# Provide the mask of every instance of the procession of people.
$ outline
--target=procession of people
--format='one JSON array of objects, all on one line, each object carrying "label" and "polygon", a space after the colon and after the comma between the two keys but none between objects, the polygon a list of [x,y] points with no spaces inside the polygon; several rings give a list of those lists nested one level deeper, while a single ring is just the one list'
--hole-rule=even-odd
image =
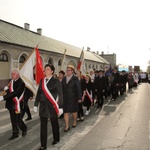
[{"label": "procession of people", "polygon": [[[59,117],[63,114],[64,124],[65,122],[64,132],[68,132],[72,128],[76,128],[78,121],[84,121],[85,117],[90,114],[90,108],[96,106],[96,109],[102,109],[104,104],[106,100],[115,101],[120,96],[127,95],[127,89],[130,93],[132,91],[133,87],[137,87],[141,82],[146,82],[150,83],[150,78],[147,73],[127,72],[123,71],[119,72],[117,67],[113,68],[110,73],[110,69],[104,70],[96,70],[92,69],[84,75],[82,73],[80,70],[76,70],[72,65],[67,66],[66,70],[60,70],[58,77],[53,75],[57,73],[55,73],[55,67],[50,64],[45,64],[44,71],[45,77],[41,79],[35,99],[34,106],[34,111],[37,112],[39,106],[40,126],[40,138],[41,146],[39,150],[47,149],[47,128],[49,117],[51,123],[53,136],[53,140],[51,144],[54,145],[58,143],[61,139],[59,131]],[[19,128],[22,132],[22,137],[25,137],[27,134],[27,126],[23,120],[26,112],[28,117],[24,120],[27,121],[32,120],[32,115],[30,109],[28,105],[28,101],[33,99],[33,94],[32,90],[27,88],[21,77],[18,69],[13,69],[11,72],[11,78],[7,86],[4,87],[4,92],[2,96],[0,96],[0,101],[5,100],[6,102],[6,107],[9,111],[12,128],[12,134],[9,139],[10,141],[19,137]],[[72,121],[70,117],[70,116],[72,116]],[[110,97],[110,99],[107,98]],[[69,123],[72,122],[72,124]]]}]

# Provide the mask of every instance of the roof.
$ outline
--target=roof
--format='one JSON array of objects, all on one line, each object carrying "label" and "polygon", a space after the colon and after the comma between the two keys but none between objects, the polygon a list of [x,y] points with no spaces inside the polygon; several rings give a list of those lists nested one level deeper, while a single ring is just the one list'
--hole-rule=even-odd
[{"label": "roof", "polygon": [[[54,39],[41,35],[38,34],[38,33],[28,30],[25,29],[21,27],[7,22],[2,20],[0,20],[0,42],[5,42],[22,46],[34,48],[35,47],[39,44],[38,48],[42,50],[53,52],[57,53],[64,54],[64,50],[66,49],[66,55],[67,55],[79,58],[81,53],[82,49],[71,45]],[[98,58],[96,55],[91,52],[85,50],[84,53],[84,59],[95,61],[96,62],[107,63],[109,63],[100,56]]]},{"label": "roof", "polygon": [[107,64],[111,64],[109,62],[99,55],[95,53],[93,53],[95,56],[99,58],[99,60],[100,60],[105,63]]}]

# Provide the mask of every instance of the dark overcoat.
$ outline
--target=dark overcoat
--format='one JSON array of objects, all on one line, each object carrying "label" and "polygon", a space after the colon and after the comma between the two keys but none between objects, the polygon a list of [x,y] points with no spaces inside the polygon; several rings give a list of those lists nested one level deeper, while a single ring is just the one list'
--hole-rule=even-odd
[{"label": "dark overcoat", "polygon": [[95,79],[94,85],[95,83],[95,89],[97,89],[97,93],[99,91],[101,91],[105,90],[106,84],[106,80],[104,76],[100,77],[101,76],[97,76]]},{"label": "dark overcoat", "polygon": [[26,87],[25,90],[24,97],[24,101],[27,102],[28,102],[29,98],[33,97],[33,93],[30,89]]},{"label": "dark overcoat", "polygon": [[[56,116],[57,114],[53,105],[48,99],[45,94],[42,88],[42,82],[43,78],[40,82],[36,97],[35,101],[34,106],[38,107],[39,103],[40,104],[39,109],[39,116],[42,117],[47,118]],[[58,103],[61,108],[63,104],[62,88],[61,84],[59,80],[53,77],[48,81],[48,82],[46,86],[47,86],[48,89],[56,101],[58,95],[59,102],[58,100]]]},{"label": "dark overcoat", "polygon": [[81,92],[82,94],[81,89],[81,85],[78,79],[74,74],[71,79],[70,79],[68,83],[66,83],[66,77],[64,77],[62,81],[63,97],[64,102],[63,103],[63,107],[64,113],[66,113],[77,112],[78,110],[78,100],[81,100],[82,99]]}]

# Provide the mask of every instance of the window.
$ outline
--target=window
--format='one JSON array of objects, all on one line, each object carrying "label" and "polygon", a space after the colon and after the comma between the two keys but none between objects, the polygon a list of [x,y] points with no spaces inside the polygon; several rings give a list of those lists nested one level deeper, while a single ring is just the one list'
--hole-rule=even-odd
[{"label": "window", "polygon": [[20,63],[24,63],[26,59],[24,56],[21,56],[19,62]]},{"label": "window", "polygon": [[89,64],[89,68],[91,69],[91,64]]},{"label": "window", "polygon": [[61,58],[58,62],[58,66],[61,66],[62,62]]},{"label": "window", "polygon": [[48,60],[48,64],[52,64],[53,66],[53,60],[51,58]]},{"label": "window", "polygon": [[94,69],[94,63],[92,68]]},{"label": "window", "polygon": [[96,63],[96,69],[98,69],[98,65]]},{"label": "window", "polygon": [[0,56],[0,61],[7,62],[8,62],[8,56],[6,54],[2,53]]}]

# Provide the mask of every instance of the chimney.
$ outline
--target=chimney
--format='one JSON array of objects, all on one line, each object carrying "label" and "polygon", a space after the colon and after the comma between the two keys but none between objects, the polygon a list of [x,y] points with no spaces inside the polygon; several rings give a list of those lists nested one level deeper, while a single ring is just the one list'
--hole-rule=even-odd
[{"label": "chimney", "polygon": [[97,51],[98,56],[99,55],[99,51]]},{"label": "chimney", "polygon": [[25,30],[29,30],[30,24],[26,23],[24,23],[24,28]]},{"label": "chimney", "polygon": [[104,55],[104,51],[103,52],[102,50],[101,55]]},{"label": "chimney", "polygon": [[38,27],[37,32],[39,35],[42,35],[42,30],[43,29],[39,28]]},{"label": "chimney", "polygon": [[90,47],[87,47],[87,51],[90,51]]}]

